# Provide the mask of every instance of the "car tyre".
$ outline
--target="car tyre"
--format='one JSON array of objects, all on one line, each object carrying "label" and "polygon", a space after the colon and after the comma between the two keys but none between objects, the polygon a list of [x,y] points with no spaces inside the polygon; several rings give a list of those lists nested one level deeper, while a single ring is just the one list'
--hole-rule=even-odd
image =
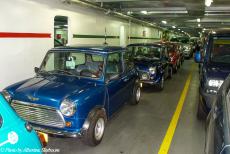
[{"label": "car tyre", "polygon": [[158,86],[159,91],[160,90],[163,90],[164,88],[164,77],[162,77],[161,81]]},{"label": "car tyre", "polygon": [[198,104],[197,115],[197,119],[200,120],[205,120],[206,119],[208,114],[204,107],[203,106],[201,100],[200,100]]},{"label": "car tyre", "polygon": [[169,71],[168,78],[171,79],[173,75],[173,68],[171,67],[170,66]]},{"label": "car tyre", "polygon": [[106,122],[106,117],[105,113],[101,110],[99,110],[92,116],[91,116],[89,120],[90,122],[88,129],[84,132],[83,138],[83,142],[88,145],[91,146],[95,146],[99,144],[100,144],[104,135],[105,128]]},{"label": "car tyre", "polygon": [[130,102],[131,105],[135,105],[139,104],[141,95],[141,88],[138,82],[136,82],[135,86],[134,84],[133,92],[131,97]]}]

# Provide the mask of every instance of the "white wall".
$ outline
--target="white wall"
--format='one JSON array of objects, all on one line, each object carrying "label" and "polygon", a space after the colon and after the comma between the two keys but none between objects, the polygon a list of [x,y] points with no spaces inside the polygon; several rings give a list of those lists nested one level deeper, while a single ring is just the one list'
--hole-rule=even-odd
[{"label": "white wall", "polygon": [[[42,33],[52,33],[52,38],[0,38],[0,90],[9,85],[16,82],[34,76],[33,67],[39,66],[47,51],[49,49],[53,47],[54,21],[54,17],[57,15],[68,16],[69,30],[69,44],[102,44],[105,39],[97,39],[73,38],[73,34],[92,35],[104,35],[106,27],[108,35],[120,36],[120,27],[123,26],[126,36],[130,35],[134,37],[142,37],[143,31],[144,29],[146,32],[146,37],[159,37],[159,33],[158,30],[148,27],[131,23],[129,28],[129,22],[114,17],[108,16],[101,12],[77,6],[76,4],[72,5],[61,3],[61,0],[0,0],[0,21],[3,21],[0,25],[0,32],[19,32]],[[151,42],[154,40],[136,39],[128,41],[127,37],[122,44],[119,39],[107,39],[108,45],[125,45],[126,43],[145,42]]]}]

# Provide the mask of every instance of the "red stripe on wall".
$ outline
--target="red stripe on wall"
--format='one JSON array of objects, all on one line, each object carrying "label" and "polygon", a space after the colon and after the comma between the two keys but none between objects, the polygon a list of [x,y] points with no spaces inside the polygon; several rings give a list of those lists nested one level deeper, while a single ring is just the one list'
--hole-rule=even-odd
[{"label": "red stripe on wall", "polygon": [[22,33],[6,32],[0,32],[0,38],[51,38],[51,34],[49,33]]}]

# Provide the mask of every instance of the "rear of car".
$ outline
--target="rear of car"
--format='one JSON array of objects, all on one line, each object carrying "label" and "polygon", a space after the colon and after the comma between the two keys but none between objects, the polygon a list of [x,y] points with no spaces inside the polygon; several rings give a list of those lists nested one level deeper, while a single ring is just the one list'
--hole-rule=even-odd
[{"label": "rear of car", "polygon": [[[19,153],[24,154],[28,153],[33,154],[33,153],[40,154],[42,153],[42,146],[37,134],[30,125],[20,118],[19,117],[10,106],[3,96],[1,94],[0,96],[0,135],[1,133],[0,143],[1,153]],[[45,137],[41,135],[42,139],[43,138]]]}]

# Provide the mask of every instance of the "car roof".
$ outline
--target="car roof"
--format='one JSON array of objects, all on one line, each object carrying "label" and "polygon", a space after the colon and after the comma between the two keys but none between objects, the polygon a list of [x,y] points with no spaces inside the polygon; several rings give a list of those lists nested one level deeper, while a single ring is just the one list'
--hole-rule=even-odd
[{"label": "car roof", "polygon": [[156,43],[133,43],[135,44],[130,44],[126,47],[133,46],[145,46],[152,47],[150,46],[158,47],[162,47],[163,45],[164,44]]},{"label": "car roof", "polygon": [[84,52],[89,52],[103,54],[115,52],[119,51],[120,52],[124,52],[125,50],[125,48],[119,46],[115,46],[99,45],[80,45],[76,46],[65,46],[53,48],[49,51],[56,52],[60,51],[64,52],[62,51],[68,51],[68,53],[71,49],[71,51]]}]

